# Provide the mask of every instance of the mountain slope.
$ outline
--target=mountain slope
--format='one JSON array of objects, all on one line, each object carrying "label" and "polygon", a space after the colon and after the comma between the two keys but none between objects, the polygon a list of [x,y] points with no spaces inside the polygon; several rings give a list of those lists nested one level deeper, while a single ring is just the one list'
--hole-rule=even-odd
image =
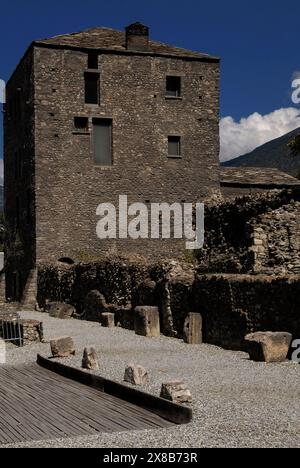
[{"label": "mountain slope", "polygon": [[298,176],[300,172],[300,154],[297,158],[292,156],[287,145],[290,139],[295,135],[300,133],[300,128],[299,128],[277,139],[271,141],[257,148],[253,151],[249,153],[221,164],[222,166],[229,167],[239,167],[243,166],[254,167],[267,167],[276,168],[284,172],[286,172],[294,176]]}]

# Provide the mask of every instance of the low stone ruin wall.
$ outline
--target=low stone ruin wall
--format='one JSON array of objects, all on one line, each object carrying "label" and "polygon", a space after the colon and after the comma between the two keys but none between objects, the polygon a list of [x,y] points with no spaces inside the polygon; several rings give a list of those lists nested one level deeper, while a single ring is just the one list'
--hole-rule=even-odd
[{"label": "low stone ruin wall", "polygon": [[230,349],[243,349],[245,334],[257,331],[284,331],[292,333],[295,339],[300,338],[300,276],[281,277],[262,275],[203,275],[195,276],[191,269],[184,270],[178,265],[171,268],[164,265],[152,266],[105,262],[91,265],[76,265],[68,268],[46,267],[39,271],[39,307],[45,307],[47,303],[55,301],[66,302],[75,306],[77,314],[83,314],[82,319],[100,322],[102,312],[115,312],[116,323],[125,328],[134,329],[134,307],[145,305],[159,307],[162,332],[168,336],[182,338],[185,319],[190,312],[200,313],[203,318],[203,336],[204,342]]},{"label": "low stone ruin wall", "polygon": [[227,273],[246,274],[250,273],[271,274],[298,274],[300,270],[298,259],[300,255],[299,221],[300,207],[300,190],[292,190],[274,191],[261,195],[244,197],[231,202],[221,204],[206,209],[205,222],[205,246],[196,254],[200,273]]},{"label": "low stone ruin wall", "polygon": [[40,308],[44,308],[47,302],[65,302],[74,305],[79,314],[83,312],[87,295],[94,290],[100,291],[105,297],[107,304],[116,304],[123,308],[140,305],[140,301],[148,301],[153,302],[152,288],[150,292],[150,297],[140,297],[147,294],[147,281],[151,286],[151,282],[157,283],[163,278],[167,268],[163,264],[150,266],[145,264],[135,264],[119,260],[115,261],[105,261],[89,264],[81,264],[69,266],[45,266],[39,269],[38,276],[38,303]]},{"label": "low stone ruin wall", "polygon": [[272,277],[265,275],[256,276],[240,275],[210,275],[198,277],[195,282],[193,296],[194,303],[203,316],[204,342],[230,349],[244,349],[244,337],[249,333],[260,331],[281,331],[291,333],[295,339],[300,339],[300,322],[299,318],[300,302],[300,276],[280,277]]},{"label": "low stone ruin wall", "polygon": [[262,271],[271,275],[275,273],[283,275],[290,274],[300,274],[300,201],[292,201],[288,204],[276,210],[270,211],[259,217],[253,225],[253,246],[251,250],[254,252],[254,271]]}]

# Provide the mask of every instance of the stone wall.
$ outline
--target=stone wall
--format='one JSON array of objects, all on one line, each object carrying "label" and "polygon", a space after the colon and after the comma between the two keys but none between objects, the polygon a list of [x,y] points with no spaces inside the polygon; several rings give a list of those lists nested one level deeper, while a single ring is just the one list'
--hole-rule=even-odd
[{"label": "stone wall", "polygon": [[[184,256],[184,242],[176,240],[120,240],[100,241],[96,235],[96,209],[99,203],[112,203],[118,207],[119,195],[128,195],[128,202],[193,202],[211,197],[219,188],[219,62],[141,55],[121,55],[107,53],[99,55],[100,105],[86,105],[84,97],[84,74],[87,69],[88,53],[83,51],[35,47],[36,130],[37,257],[39,262],[54,262],[63,257],[81,261],[93,261],[102,257],[114,255],[155,259]],[[112,119],[113,133],[113,165],[109,167],[99,167],[93,163],[92,122],[93,117],[104,117]],[[166,75],[174,75],[182,77],[182,98],[166,99]],[[180,135],[182,142],[182,158],[168,158],[168,135]],[[74,120],[77,116],[89,118],[88,130],[80,132],[74,128]]]},{"label": "stone wall", "polygon": [[262,271],[271,275],[276,274],[284,275],[289,274],[300,274],[300,201],[292,201],[288,204],[276,210],[268,212],[257,219],[253,225],[252,239],[254,244],[251,248],[254,255],[254,270],[259,272]]},{"label": "stone wall", "polygon": [[[133,310],[135,306],[141,305],[141,301],[146,305],[151,305],[158,302],[154,297],[154,290],[157,283],[165,276],[165,265],[155,265],[151,266],[144,264],[136,264],[117,260],[115,261],[105,261],[92,264],[81,264],[68,267],[58,266],[46,266],[39,269],[38,280],[38,303],[40,308],[44,308],[47,302],[65,302],[74,305],[78,314],[83,312],[87,295],[92,291],[97,290],[104,295],[105,299],[108,304],[113,304],[120,308]],[[148,288],[149,283],[154,282],[154,286],[149,294]]]},{"label": "stone wall", "polygon": [[238,186],[232,186],[221,184],[221,192],[225,200],[229,201],[233,201],[237,198],[241,198],[243,197],[264,194],[269,191],[271,190],[267,188],[258,188]]},{"label": "stone wall", "polygon": [[12,77],[8,82],[6,90],[7,99],[4,116],[4,163],[5,185],[5,228],[6,234],[5,247],[6,297],[15,301],[21,300],[30,272],[35,266],[36,241],[35,208],[35,161],[34,110],[34,60],[32,49],[23,58]]},{"label": "stone wall", "polygon": [[193,297],[195,309],[203,315],[204,342],[230,349],[244,349],[243,341],[246,334],[258,331],[285,331],[293,334],[294,339],[300,339],[300,323],[299,318],[300,296],[300,276],[279,277],[264,275],[255,276],[243,275],[209,275],[198,277],[194,285]]},{"label": "stone wall", "polygon": [[274,191],[260,195],[240,198],[234,201],[207,208],[205,220],[205,247],[197,253],[198,269],[199,273],[258,273],[275,274],[298,273],[299,264],[296,257],[300,255],[299,228],[299,206],[300,194],[299,190],[292,190]]},{"label": "stone wall", "polygon": [[[231,349],[243,349],[243,339],[246,334],[257,331],[286,331],[292,333],[296,339],[300,337],[299,309],[300,305],[300,276],[279,277],[264,275],[205,275],[195,276],[193,271],[188,267],[184,268],[178,264],[145,266],[131,264],[102,262],[94,265],[80,265],[66,269],[48,267],[41,270],[39,276],[39,303],[42,308],[48,301],[65,301],[75,306],[79,314],[83,312],[85,299],[90,291],[98,290],[103,294],[108,304],[113,304],[117,320],[125,328],[133,329],[135,307],[143,305],[159,306],[162,330],[165,335],[179,338],[183,338],[183,324],[189,312],[199,312],[203,318],[204,342]],[[100,309],[98,318],[92,315],[91,320],[100,321]]]}]

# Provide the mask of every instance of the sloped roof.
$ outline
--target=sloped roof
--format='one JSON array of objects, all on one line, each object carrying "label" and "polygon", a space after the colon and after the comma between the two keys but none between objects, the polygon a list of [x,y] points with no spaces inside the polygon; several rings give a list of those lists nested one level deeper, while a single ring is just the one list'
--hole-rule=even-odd
[{"label": "sloped roof", "polygon": [[[37,45],[69,47],[93,49],[99,49],[118,52],[128,53],[132,53],[132,51],[128,51],[125,46],[125,32],[107,28],[93,28],[80,32],[72,33],[63,35],[55,36],[51,38],[34,41]],[[192,51],[176,47],[159,42],[149,40],[149,51],[145,52],[139,52],[147,55],[151,54],[156,55],[168,55],[198,59],[207,59],[216,61],[220,58],[211,56],[207,54]]]},{"label": "sloped roof", "polygon": [[275,168],[253,167],[221,167],[221,185],[225,186],[232,185],[241,185],[254,186],[259,185],[279,187],[284,186],[300,186],[300,181],[292,176]]}]

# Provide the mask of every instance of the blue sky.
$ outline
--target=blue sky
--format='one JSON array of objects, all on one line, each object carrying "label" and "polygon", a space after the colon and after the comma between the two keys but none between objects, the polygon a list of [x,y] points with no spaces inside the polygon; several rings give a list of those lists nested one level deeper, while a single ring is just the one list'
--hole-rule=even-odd
[{"label": "blue sky", "polygon": [[[178,1],[151,0],[147,1],[127,0],[111,0],[104,2],[97,0],[51,0],[51,2],[12,0],[1,4],[0,53],[0,78],[7,80],[27,47],[32,40],[80,30],[95,26],[104,26],[119,29],[134,21],[140,21],[151,27],[151,38],[183,47],[217,55],[222,58],[222,77],[221,116],[228,118],[222,121],[221,134],[227,152],[223,159],[245,151],[249,145],[255,146],[300,125],[299,110],[291,100],[291,82],[293,74],[300,70],[299,35],[300,1],[288,0],[284,2],[273,2],[265,0],[223,1],[219,0],[201,1],[192,0]],[[234,148],[233,135],[237,135],[237,147]],[[0,129],[0,140],[2,144],[2,128]]]}]

